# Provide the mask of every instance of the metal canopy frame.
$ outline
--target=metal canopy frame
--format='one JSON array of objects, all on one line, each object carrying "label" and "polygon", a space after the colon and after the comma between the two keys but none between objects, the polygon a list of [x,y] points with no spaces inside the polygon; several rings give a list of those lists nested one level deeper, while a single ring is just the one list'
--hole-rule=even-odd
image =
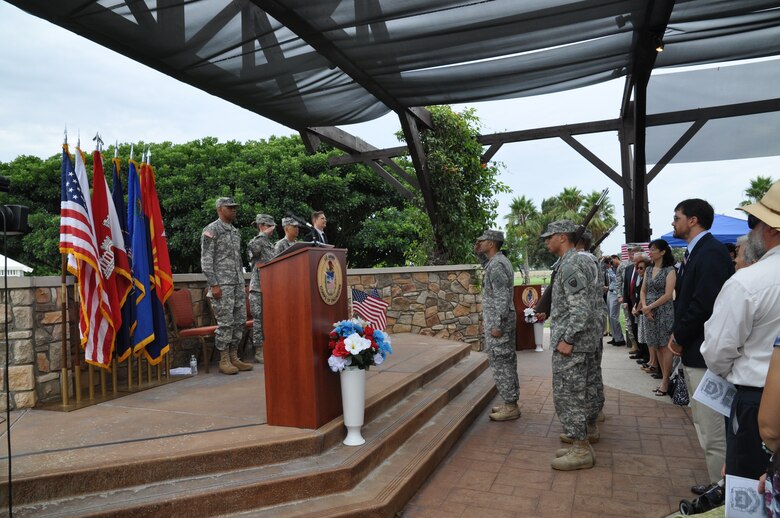
[{"label": "metal canopy frame", "polygon": [[[479,142],[486,146],[481,161],[490,161],[505,143],[559,137],[622,189],[627,241],[643,241],[650,238],[647,186],[710,119],[780,110],[780,99],[650,115],[646,113],[647,83],[659,57],[656,47],[667,39],[671,50],[662,55],[661,67],[780,55],[780,3],[770,0],[615,0],[551,1],[543,6],[512,1],[422,0],[399,2],[392,0],[216,0],[201,2],[186,0],[57,0],[7,0],[14,5],[178,79],[298,131],[309,153],[325,141],[349,154],[331,159],[332,166],[363,162],[408,200],[419,190],[435,231],[439,217],[419,131],[432,127],[430,112],[418,106],[518,97],[576,88],[622,76],[626,77],[619,119],[479,136]],[[397,113],[407,146],[379,149],[335,126],[376,118],[389,110]],[[650,171],[646,171],[645,132],[648,126],[691,122],[690,126]],[[616,172],[577,139],[577,135],[616,130],[621,154],[621,170]],[[409,155],[415,169],[414,177],[392,160],[399,155]]]}]

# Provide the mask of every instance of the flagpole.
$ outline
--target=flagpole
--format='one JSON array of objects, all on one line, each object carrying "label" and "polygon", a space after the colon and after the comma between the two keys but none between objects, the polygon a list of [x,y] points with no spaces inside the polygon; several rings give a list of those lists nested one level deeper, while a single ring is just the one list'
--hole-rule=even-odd
[{"label": "flagpole", "polygon": [[61,254],[61,290],[60,294],[61,300],[61,324],[62,344],[61,388],[61,396],[63,406],[69,406],[68,362],[67,333],[67,326],[68,322],[67,315],[67,293],[66,280],[67,254]]},{"label": "flagpole", "polygon": [[112,391],[115,396],[118,394],[118,375],[117,368],[118,364],[116,358],[113,358],[112,363],[113,361],[112,376]]}]

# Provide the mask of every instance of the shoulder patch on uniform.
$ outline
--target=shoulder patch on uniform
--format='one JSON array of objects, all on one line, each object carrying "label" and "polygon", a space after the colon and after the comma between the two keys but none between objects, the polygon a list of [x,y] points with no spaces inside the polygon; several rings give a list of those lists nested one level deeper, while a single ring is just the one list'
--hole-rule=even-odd
[{"label": "shoulder patch on uniform", "polygon": [[568,280],[568,284],[573,288],[577,288],[578,287],[578,283],[577,278],[573,276]]},{"label": "shoulder patch on uniform", "polygon": [[213,238],[214,236],[215,235],[211,232],[207,230],[204,230],[203,233],[203,235],[209,238]]}]

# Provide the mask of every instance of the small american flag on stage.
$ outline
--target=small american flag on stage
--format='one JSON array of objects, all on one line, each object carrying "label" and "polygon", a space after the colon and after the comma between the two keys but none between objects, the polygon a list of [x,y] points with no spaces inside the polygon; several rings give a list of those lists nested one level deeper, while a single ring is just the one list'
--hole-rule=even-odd
[{"label": "small american flag on stage", "polygon": [[377,289],[372,289],[370,294],[360,290],[352,289],[353,310],[359,316],[378,329],[384,330],[387,325],[386,313],[389,305],[379,295]]}]

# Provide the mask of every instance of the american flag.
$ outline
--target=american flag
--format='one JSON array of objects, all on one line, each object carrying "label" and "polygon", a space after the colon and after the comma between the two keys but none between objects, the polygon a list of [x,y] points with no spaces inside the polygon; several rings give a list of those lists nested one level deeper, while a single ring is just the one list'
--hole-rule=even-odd
[{"label": "american flag", "polygon": [[370,294],[360,290],[352,289],[353,310],[362,318],[378,329],[384,330],[387,325],[386,313],[389,305],[379,295],[377,289],[372,289]]},{"label": "american flag", "polygon": [[[621,244],[621,255],[620,253],[621,260],[627,261],[629,259],[628,254],[628,250],[629,244]],[[641,246],[645,253],[649,253],[649,242],[644,242],[642,243],[633,243],[637,246]]]},{"label": "american flag", "polygon": [[103,289],[102,280],[98,266],[98,249],[94,229],[89,188],[84,160],[81,150],[77,148],[75,171],[71,161],[67,145],[63,145],[61,190],[60,252],[70,254],[68,268],[78,279],[80,304],[81,303],[79,327],[82,346],[85,350],[85,358],[87,362],[102,366],[108,365],[110,358],[105,358],[105,351],[110,352],[113,344],[114,334],[105,316],[111,314],[107,296]]}]

